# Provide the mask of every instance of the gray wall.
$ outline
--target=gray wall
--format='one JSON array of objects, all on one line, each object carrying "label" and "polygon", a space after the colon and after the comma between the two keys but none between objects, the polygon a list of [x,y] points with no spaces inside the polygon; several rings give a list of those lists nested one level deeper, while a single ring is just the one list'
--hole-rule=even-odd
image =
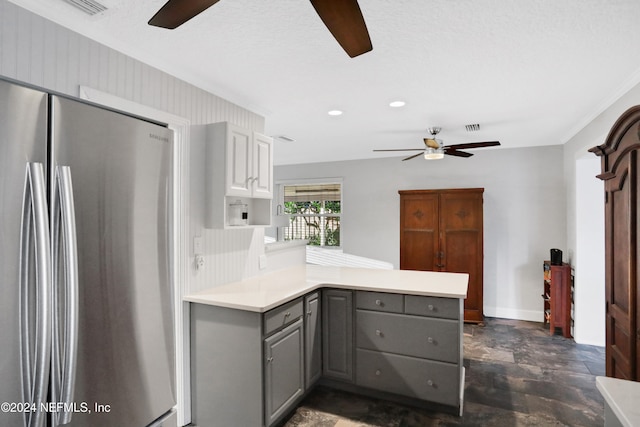
[{"label": "gray wall", "polygon": [[549,248],[564,248],[566,239],[563,161],[562,146],[549,146],[538,148],[478,150],[473,158],[465,159],[448,157],[440,161],[426,161],[420,158],[405,162],[397,158],[281,166],[275,167],[275,181],[282,180],[336,177],[343,177],[343,210],[341,235],[344,252],[390,262],[399,267],[399,190],[412,189],[484,187],[484,222],[485,243],[484,305],[485,315],[542,321],[542,262],[549,257]]}]

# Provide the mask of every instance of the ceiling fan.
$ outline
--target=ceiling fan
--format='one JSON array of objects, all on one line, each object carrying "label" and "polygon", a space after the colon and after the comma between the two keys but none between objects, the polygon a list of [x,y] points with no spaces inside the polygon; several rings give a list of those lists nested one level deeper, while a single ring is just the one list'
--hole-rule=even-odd
[{"label": "ceiling fan", "polygon": [[[355,57],[372,50],[372,45],[366,25],[357,0],[310,0],[317,13],[334,37],[350,57]],[[215,4],[220,0],[168,0],[149,21],[149,25],[170,29],[176,28]]]},{"label": "ceiling fan", "polygon": [[441,159],[446,155],[461,157],[470,157],[474,154],[459,150],[495,146],[500,146],[500,141],[494,141],[467,143],[448,145],[444,145],[443,141],[435,138],[437,134],[441,131],[441,127],[431,127],[426,130],[431,134],[431,138],[424,138],[425,148],[397,149],[379,149],[373,150],[374,152],[405,151],[421,151],[417,153],[401,160],[405,161],[412,159],[424,154],[424,158],[429,160],[436,159]]}]

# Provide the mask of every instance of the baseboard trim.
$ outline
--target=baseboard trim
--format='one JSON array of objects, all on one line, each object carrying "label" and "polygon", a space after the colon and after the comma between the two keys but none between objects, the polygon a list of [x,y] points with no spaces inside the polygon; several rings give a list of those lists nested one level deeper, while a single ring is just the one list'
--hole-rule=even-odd
[{"label": "baseboard trim", "polygon": [[536,322],[543,323],[544,316],[543,311],[533,310],[523,310],[499,307],[490,307],[484,306],[484,313],[486,317],[493,317],[510,319],[517,320],[531,321]]}]

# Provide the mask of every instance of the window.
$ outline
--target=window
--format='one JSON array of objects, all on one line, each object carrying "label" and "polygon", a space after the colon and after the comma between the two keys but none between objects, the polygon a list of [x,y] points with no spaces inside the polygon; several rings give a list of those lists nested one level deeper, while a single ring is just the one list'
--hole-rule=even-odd
[{"label": "window", "polygon": [[292,216],[290,225],[283,230],[285,240],[302,239],[309,239],[309,245],[328,247],[340,247],[341,186],[339,182],[330,183],[290,184],[282,184],[280,193],[283,197],[284,213]]}]

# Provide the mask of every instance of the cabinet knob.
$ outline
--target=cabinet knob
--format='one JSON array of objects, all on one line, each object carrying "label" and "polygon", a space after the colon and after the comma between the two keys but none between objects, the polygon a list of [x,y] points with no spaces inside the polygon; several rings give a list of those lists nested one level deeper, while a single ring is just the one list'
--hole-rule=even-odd
[{"label": "cabinet knob", "polygon": [[432,387],[434,384],[433,380],[429,379],[427,382],[427,385]]},{"label": "cabinet knob", "polygon": [[427,339],[428,343],[431,343],[431,345],[434,341],[432,337],[428,337]]},{"label": "cabinet knob", "polygon": [[285,317],[289,317],[291,315],[290,312],[286,312],[285,315]]},{"label": "cabinet knob", "polygon": [[382,337],[383,335],[382,331],[380,330],[376,330],[375,332],[377,336]]},{"label": "cabinet knob", "polygon": [[437,265],[435,266],[441,268],[446,266],[443,264],[435,264]]},{"label": "cabinet knob", "polygon": [[307,315],[310,316],[314,313],[310,310],[308,312],[307,310]]},{"label": "cabinet knob", "polygon": [[380,376],[381,374],[381,370],[376,370],[375,373],[376,376]]},{"label": "cabinet knob", "polygon": [[273,361],[273,357],[268,357],[267,360],[268,363],[272,363]]},{"label": "cabinet knob", "polygon": [[429,311],[433,311],[434,310],[434,306],[431,304],[430,303],[427,307]]},{"label": "cabinet knob", "polygon": [[380,299],[376,299],[375,302],[375,303],[377,306],[381,306],[382,305],[382,301]]}]

